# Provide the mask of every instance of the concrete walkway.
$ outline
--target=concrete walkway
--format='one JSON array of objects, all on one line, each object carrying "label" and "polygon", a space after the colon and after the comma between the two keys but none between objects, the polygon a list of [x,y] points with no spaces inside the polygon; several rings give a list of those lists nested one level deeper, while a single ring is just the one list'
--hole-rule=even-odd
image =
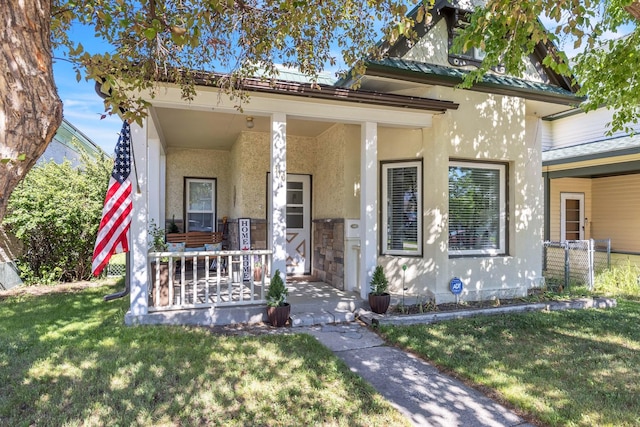
[{"label": "concrete walkway", "polygon": [[394,347],[388,347],[376,333],[357,323],[326,325],[297,328],[296,332],[309,333],[330,349],[349,366],[352,371],[357,373],[368,382],[416,426],[463,426],[467,427],[482,426],[532,426],[506,408],[490,399],[479,392],[440,372],[434,367],[411,355]]}]

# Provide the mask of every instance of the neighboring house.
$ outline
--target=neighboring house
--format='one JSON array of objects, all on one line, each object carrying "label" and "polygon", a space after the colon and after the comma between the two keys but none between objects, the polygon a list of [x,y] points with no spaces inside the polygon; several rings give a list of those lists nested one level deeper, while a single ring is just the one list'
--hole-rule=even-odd
[{"label": "neighboring house", "polygon": [[[46,150],[38,160],[36,165],[49,161],[53,161],[60,164],[66,160],[70,161],[74,166],[79,166],[82,152],[93,158],[100,156],[105,154],[103,150],[65,119],[63,121]],[[21,254],[22,249],[19,241],[10,233],[9,233],[0,225],[0,290],[9,289],[15,286],[22,284],[16,265],[15,261]]]},{"label": "neighboring house", "polygon": [[38,160],[38,163],[53,161],[60,164],[67,160],[71,162],[73,166],[79,166],[83,152],[91,158],[97,158],[102,155],[107,155],[104,151],[87,136],[65,119],[63,119],[62,123],[56,132],[53,139],[43,154]]},{"label": "neighboring house", "polygon": [[[496,71],[468,91],[455,88],[465,70],[482,59],[482,51],[455,53],[448,46],[467,14],[450,3],[438,0],[432,11],[433,19],[420,33],[421,39],[411,47],[404,39],[387,48],[387,58],[369,62],[366,74],[352,77],[360,82],[359,90],[350,89],[352,80],[345,80],[316,89],[288,73],[288,81],[266,82],[247,80],[244,86],[251,98],[239,113],[234,102],[214,87],[200,86],[192,102],[182,101],[179,89],[170,84],[150,98],[150,112],[142,127],[131,125],[140,194],[134,194],[130,274],[131,306],[126,323],[167,322],[217,322],[217,307],[237,305],[237,311],[251,314],[250,321],[262,320],[265,299],[257,290],[264,283],[239,283],[235,277],[182,268],[169,288],[169,306],[154,306],[151,290],[147,233],[150,220],[161,225],[174,218],[183,228],[225,230],[227,250],[238,249],[238,219],[251,219],[251,248],[272,250],[271,273],[277,268],[292,275],[310,275],[337,288],[367,296],[370,276],[376,264],[384,265],[393,292],[433,299],[438,303],[457,300],[449,288],[453,277],[465,284],[460,298],[467,300],[521,296],[541,283],[544,191],[542,176],[542,118],[569,110],[579,102],[570,83],[541,64],[549,46],[540,45],[529,59],[526,75],[519,79]],[[216,253],[206,252],[195,256],[199,259]]]},{"label": "neighboring house", "polygon": [[549,117],[542,123],[543,145],[543,176],[545,180],[545,240],[558,241],[585,239],[611,239],[612,265],[629,260],[640,265],[640,133],[640,125],[635,125],[633,136],[621,131],[609,136],[605,134],[613,113],[604,107],[595,111],[587,113],[577,110]]}]

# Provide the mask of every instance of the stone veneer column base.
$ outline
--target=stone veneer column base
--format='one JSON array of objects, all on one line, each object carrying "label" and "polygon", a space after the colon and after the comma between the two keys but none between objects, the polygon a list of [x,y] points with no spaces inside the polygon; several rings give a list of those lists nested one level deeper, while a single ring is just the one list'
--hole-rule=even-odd
[{"label": "stone veneer column base", "polygon": [[313,256],[312,275],[316,278],[340,290],[345,290],[344,280],[344,219],[338,218],[336,219],[328,219],[314,220],[312,229],[313,235]]}]

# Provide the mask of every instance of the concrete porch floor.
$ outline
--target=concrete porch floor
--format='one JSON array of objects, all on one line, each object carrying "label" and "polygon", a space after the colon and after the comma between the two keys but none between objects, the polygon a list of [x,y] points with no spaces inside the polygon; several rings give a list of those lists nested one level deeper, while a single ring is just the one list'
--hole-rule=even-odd
[{"label": "concrete porch floor", "polygon": [[287,300],[291,305],[291,325],[295,327],[335,323],[350,322],[355,320],[355,312],[361,308],[368,305],[357,292],[343,291],[339,290],[323,282],[314,281],[313,277],[287,277],[288,296]]},{"label": "concrete porch floor", "polygon": [[[348,322],[355,321],[356,311],[361,308],[368,308],[368,303],[360,298],[359,293],[339,290],[326,283],[316,281],[311,277],[303,276],[301,277],[287,277],[286,284],[289,291],[287,300],[291,305],[291,326],[296,327]],[[144,315],[135,316],[128,312],[125,316],[125,323],[130,325],[137,324],[193,325],[210,326],[218,326],[238,324],[253,324],[268,321],[266,313],[266,305],[240,305],[211,308],[200,308],[154,311]]]}]

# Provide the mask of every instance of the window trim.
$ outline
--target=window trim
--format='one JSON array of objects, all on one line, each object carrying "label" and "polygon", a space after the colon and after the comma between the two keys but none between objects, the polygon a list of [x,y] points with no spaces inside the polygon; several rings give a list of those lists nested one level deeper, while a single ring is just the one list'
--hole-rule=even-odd
[{"label": "window trim", "polygon": [[[479,169],[490,169],[499,171],[500,198],[499,199],[500,208],[499,219],[499,243],[497,249],[451,249],[450,244],[450,220],[451,216],[450,207],[448,207],[447,234],[447,243],[448,253],[450,257],[478,256],[504,256],[508,255],[508,221],[509,209],[507,193],[508,185],[508,163],[500,162],[471,161],[465,160],[456,160],[450,159],[447,171],[447,181],[449,184],[449,168],[453,166],[456,167],[465,167]],[[450,194],[448,200],[450,200]]]},{"label": "window trim", "polygon": [[184,190],[183,194],[184,200],[184,231],[189,232],[189,213],[207,213],[207,211],[201,211],[193,212],[189,210],[189,191],[190,193],[189,184],[191,182],[213,182],[212,207],[211,215],[213,215],[212,222],[212,232],[217,231],[217,220],[218,206],[217,199],[218,191],[217,178],[195,177],[184,177]]},{"label": "window trim", "polygon": [[[408,160],[388,161],[380,163],[380,197],[381,203],[380,216],[380,231],[381,235],[380,242],[380,255],[419,257],[423,257],[423,223],[424,219],[423,210],[423,162],[421,158],[420,160]],[[388,239],[388,226],[387,217],[388,211],[387,202],[387,182],[389,169],[404,168],[415,167],[417,172],[416,177],[416,191],[418,195],[416,202],[417,206],[417,246],[416,250],[407,250],[387,249]]]}]

